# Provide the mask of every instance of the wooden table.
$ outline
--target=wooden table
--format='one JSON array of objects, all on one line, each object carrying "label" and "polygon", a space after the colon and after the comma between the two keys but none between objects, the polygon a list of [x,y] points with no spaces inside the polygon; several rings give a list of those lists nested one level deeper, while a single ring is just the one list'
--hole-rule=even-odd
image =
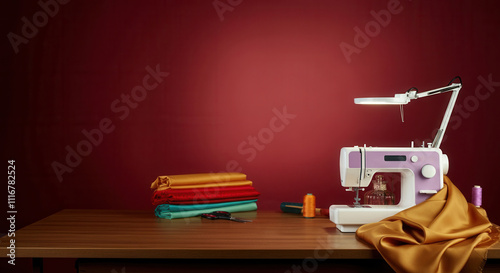
[{"label": "wooden table", "polygon": [[[95,268],[103,265],[104,258],[110,261],[121,263],[145,259],[156,262],[181,259],[189,265],[189,260],[208,261],[236,260],[243,264],[252,265],[251,259],[285,261],[283,268],[291,268],[290,260],[303,269],[317,268],[320,263],[324,264],[337,260],[347,260],[352,264],[354,259],[361,261],[374,260],[385,264],[376,250],[356,238],[353,233],[341,233],[327,217],[306,219],[299,215],[265,211],[236,213],[235,216],[254,220],[253,222],[241,223],[223,220],[210,220],[197,217],[171,220],[156,218],[152,211],[98,210],[64,210],[16,231],[16,258],[27,257],[34,258],[34,272],[43,271],[43,258],[82,258],[79,263],[81,268]],[[500,244],[489,248],[488,259],[500,259]],[[0,255],[6,257],[9,237],[1,237],[0,242]],[[127,273],[133,272],[132,265],[128,264]]]}]

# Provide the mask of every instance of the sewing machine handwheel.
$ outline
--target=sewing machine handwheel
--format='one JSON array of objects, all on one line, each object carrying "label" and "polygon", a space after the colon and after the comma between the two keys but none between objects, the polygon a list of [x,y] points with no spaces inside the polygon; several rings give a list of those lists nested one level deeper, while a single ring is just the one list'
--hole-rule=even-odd
[{"label": "sewing machine handwheel", "polygon": [[421,172],[424,177],[429,179],[435,176],[436,174],[436,170],[434,166],[427,164],[422,167]]}]

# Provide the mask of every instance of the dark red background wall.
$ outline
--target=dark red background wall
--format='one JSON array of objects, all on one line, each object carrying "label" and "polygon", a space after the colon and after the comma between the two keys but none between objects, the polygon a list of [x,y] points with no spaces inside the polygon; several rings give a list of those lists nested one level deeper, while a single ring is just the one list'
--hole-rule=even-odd
[{"label": "dark red background wall", "polygon": [[[498,164],[498,129],[500,77],[499,5],[494,1],[272,1],[229,0],[211,1],[49,1],[49,14],[35,1],[2,1],[1,84],[2,160],[6,169],[8,159],[16,160],[16,200],[19,228],[65,208],[130,209],[155,209],[150,203],[150,184],[158,175],[239,170],[244,172],[262,194],[258,204],[260,209],[277,210],[282,201],[299,201],[306,192],[317,195],[318,207],[351,202],[353,196],[340,186],[338,159],[341,147],[365,144],[375,146],[409,146],[411,141],[430,141],[442,118],[449,94],[414,101],[405,107],[405,123],[401,122],[398,106],[378,107],[354,105],[354,97],[392,96],[414,86],[423,91],[444,86],[456,75],[462,76],[463,86],[441,150],[451,159],[449,177],[469,199],[472,185],[479,184],[484,188],[484,205],[492,221],[500,223],[500,216],[495,200],[500,188],[495,171]],[[1,233],[6,233],[7,221],[0,221]],[[5,191],[0,197],[5,205],[7,196]],[[70,150],[84,154],[79,159]],[[89,140],[84,131],[93,136]]]}]

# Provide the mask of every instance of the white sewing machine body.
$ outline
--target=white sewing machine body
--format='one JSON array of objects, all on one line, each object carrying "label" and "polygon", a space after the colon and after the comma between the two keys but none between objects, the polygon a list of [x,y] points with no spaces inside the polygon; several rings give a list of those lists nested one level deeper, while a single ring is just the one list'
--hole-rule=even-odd
[{"label": "white sewing machine body", "polygon": [[[423,92],[419,92],[413,87],[403,94],[397,94],[393,97],[359,98],[354,99],[354,104],[391,105],[399,105],[403,122],[403,106],[413,100],[430,96],[451,92],[450,99],[442,121],[434,139],[433,143],[429,143],[427,147],[413,147],[390,148],[384,147],[345,147],[341,149],[340,162],[341,184],[349,190],[357,192],[354,205],[330,205],[330,219],[336,224],[338,229],[343,232],[355,232],[360,225],[376,222],[424,201],[443,187],[443,176],[447,174],[449,166],[448,158],[439,148],[442,141],[462,84],[461,78],[457,76],[451,80],[447,86]],[[359,202],[359,190],[368,187],[373,177],[376,172],[394,172],[401,173],[401,195],[400,202],[396,205],[362,206]],[[454,83],[454,79],[460,79],[460,83]]]},{"label": "white sewing machine body", "polygon": [[443,177],[448,171],[448,158],[439,148],[425,147],[390,148],[386,147],[356,147],[342,147],[340,155],[340,162],[341,184],[349,190],[357,190],[368,187],[376,172],[384,172],[401,173],[401,195],[400,202],[396,205],[330,205],[330,219],[336,224],[338,229],[343,232],[355,232],[360,225],[376,222],[424,201],[443,187]]}]

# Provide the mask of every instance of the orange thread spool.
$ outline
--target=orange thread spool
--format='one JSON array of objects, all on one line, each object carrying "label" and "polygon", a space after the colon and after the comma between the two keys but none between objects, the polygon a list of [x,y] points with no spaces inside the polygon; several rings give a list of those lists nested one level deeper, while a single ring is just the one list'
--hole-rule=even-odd
[{"label": "orange thread spool", "polygon": [[303,201],[303,210],[302,210],[304,218],[314,218],[315,216],[315,212],[316,206],[315,201],[315,197],[312,193],[308,193],[308,194],[304,196]]}]

